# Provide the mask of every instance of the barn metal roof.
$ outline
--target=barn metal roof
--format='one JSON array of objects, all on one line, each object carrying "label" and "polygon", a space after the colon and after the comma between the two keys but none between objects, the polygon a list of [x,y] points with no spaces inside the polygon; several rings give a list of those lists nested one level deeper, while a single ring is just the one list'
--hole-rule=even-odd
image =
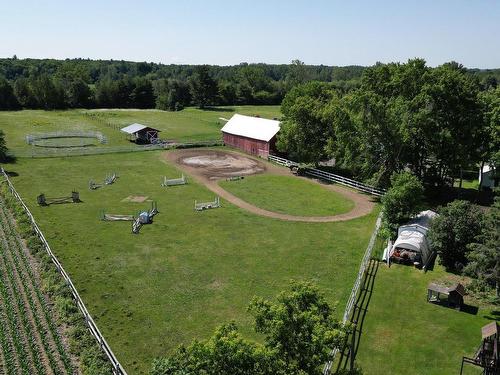
[{"label": "barn metal roof", "polygon": [[137,123],[135,123],[130,125],[129,125],[121,129],[122,132],[124,132],[128,134],[134,134],[144,129],[150,129],[154,130],[159,131],[159,130]]},{"label": "barn metal roof", "polygon": [[272,120],[255,117],[241,115],[239,114],[234,114],[231,118],[224,126],[221,131],[229,134],[241,136],[268,142],[277,134],[280,129],[280,122],[276,120]]}]

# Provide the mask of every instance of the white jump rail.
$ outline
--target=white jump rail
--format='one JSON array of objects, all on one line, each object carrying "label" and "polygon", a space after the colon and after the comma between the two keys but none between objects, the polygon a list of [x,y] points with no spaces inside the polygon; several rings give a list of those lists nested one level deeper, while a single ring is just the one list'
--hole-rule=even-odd
[{"label": "white jump rail", "polygon": [[43,244],[46,251],[51,258],[57,269],[64,279],[69,288],[76,303],[84,318],[88,328],[99,344],[101,348],[111,363],[113,370],[113,374],[118,375],[127,375],[127,373],[118,360],[89,313],[79,294],[70,278],[57,258],[53,253],[48,243],[30,211],[25,203],[14,187],[3,167],[0,167],[0,171],[8,185],[9,189],[12,194],[19,202],[28,216],[35,232]]},{"label": "white jump rail", "polygon": [[[305,173],[310,176],[328,181],[337,183],[353,188],[357,190],[377,196],[381,196],[385,194],[385,190],[368,185],[349,178],[344,177],[339,175],[311,168],[305,168]],[[269,155],[268,160],[277,164],[282,165],[287,167],[294,166],[299,166],[298,163],[287,159],[271,155]]]},{"label": "white jump rail", "polygon": [[[371,258],[376,238],[378,234],[381,225],[382,219],[382,214],[380,213],[377,219],[375,227],[373,231],[368,245],[363,257],[357,276],[345,309],[342,321],[344,325],[348,320],[351,314],[355,304],[361,283]],[[330,359],[324,366],[323,375],[329,375],[331,370],[332,365],[337,354],[340,348],[334,348],[330,354]]]}]

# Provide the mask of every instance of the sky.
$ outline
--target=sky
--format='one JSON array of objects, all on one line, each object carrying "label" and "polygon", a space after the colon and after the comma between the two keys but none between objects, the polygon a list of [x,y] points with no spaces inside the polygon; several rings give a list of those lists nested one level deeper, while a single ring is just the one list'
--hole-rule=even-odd
[{"label": "sky", "polygon": [[234,65],[242,62],[289,63],[296,58],[307,64],[342,65],[372,65],[377,62],[402,62],[415,57],[424,58],[431,67],[453,60],[471,68],[500,68],[500,0],[343,0],[291,0],[285,1],[269,0],[233,1],[217,0],[134,0],[59,0],[0,0],[0,57],[39,58],[75,58],[108,59],[165,63]]}]

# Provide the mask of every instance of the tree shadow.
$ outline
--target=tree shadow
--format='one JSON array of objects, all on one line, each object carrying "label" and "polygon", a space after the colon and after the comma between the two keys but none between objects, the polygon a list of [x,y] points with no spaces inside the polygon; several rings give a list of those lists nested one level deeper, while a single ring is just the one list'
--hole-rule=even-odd
[{"label": "tree shadow", "polygon": [[220,107],[216,107],[208,106],[210,107],[199,108],[200,110],[205,111],[222,112],[235,112],[235,110],[234,108]]},{"label": "tree shadow", "polygon": [[486,319],[490,320],[499,321],[500,319],[500,311],[496,310],[494,310],[490,312],[490,315],[484,315],[483,317]]}]

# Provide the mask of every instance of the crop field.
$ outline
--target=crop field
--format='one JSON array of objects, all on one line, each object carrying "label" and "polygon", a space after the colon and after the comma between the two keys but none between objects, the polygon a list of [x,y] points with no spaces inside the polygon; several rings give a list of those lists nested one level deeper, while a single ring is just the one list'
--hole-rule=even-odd
[{"label": "crop field", "polygon": [[54,319],[54,312],[42,292],[39,276],[33,268],[33,261],[29,252],[26,248],[16,229],[13,216],[6,206],[4,200],[0,197],[0,321],[0,374],[73,374],[75,369],[73,362]]},{"label": "crop field", "polygon": [[[460,370],[462,355],[472,356],[481,342],[481,327],[495,319],[499,320],[498,311],[492,306],[481,306],[475,301],[465,301],[469,306],[464,312],[426,302],[427,285],[431,282],[444,281],[456,277],[447,273],[439,266],[426,273],[407,266],[393,265],[389,268],[381,264],[376,277],[373,294],[363,326],[357,360],[366,373],[377,375],[387,374],[424,375],[457,374]],[[478,374],[480,369],[472,366],[466,366],[465,374]]]},{"label": "crop field", "polygon": [[[193,210],[194,201],[213,201],[214,193],[188,174],[188,185],[164,188],[160,185],[164,176],[175,179],[183,173],[165,155],[171,151],[153,151],[145,153],[115,154],[46,159],[20,159],[6,167],[13,175],[12,180],[32,211],[52,248],[70,275],[91,313],[119,359],[130,374],[146,373],[153,358],[163,355],[181,343],[189,343],[193,338],[206,339],[218,324],[235,320],[246,337],[259,340],[259,336],[254,333],[246,307],[253,296],[271,297],[286,286],[290,279],[311,279],[317,282],[331,303],[339,302],[337,315],[341,315],[378,213],[377,207],[367,215],[348,221],[325,223],[283,221],[253,214],[222,199],[222,208],[200,212]],[[154,219],[154,224],[143,226],[139,235],[131,234],[131,222],[104,222],[100,220],[101,213],[132,215],[149,208],[152,200],[156,201],[160,212]],[[297,197],[299,189],[310,195],[324,188],[305,180],[295,185],[295,179],[283,177],[275,181],[266,181],[267,189],[274,190],[273,200],[281,200],[280,195],[289,190]],[[79,190],[82,202],[38,207],[35,197],[42,192],[49,198],[69,195],[72,190]],[[88,189],[88,180],[101,181],[109,172],[117,172],[119,177],[114,184],[92,191]],[[352,202],[332,194],[336,212],[349,209]],[[251,201],[252,188],[245,192],[232,191]],[[309,212],[317,215],[320,203],[315,202]],[[257,199],[252,204],[268,204]],[[254,177],[245,180],[253,184]]]},{"label": "crop field", "polygon": [[192,141],[220,139],[220,129],[224,123],[220,118],[229,118],[235,113],[250,115],[258,115],[265,118],[280,117],[280,106],[243,106],[239,107],[219,107],[215,109],[203,110],[188,108],[179,112],[170,112],[154,110],[78,110],[56,111],[29,110],[5,112],[0,112],[0,127],[6,134],[6,140],[10,150],[17,154],[28,154],[32,146],[26,144],[25,138],[26,134],[62,131],[98,131],[104,134],[108,139],[108,143],[104,145],[97,145],[89,147],[133,146],[119,129],[135,122],[161,129],[160,138],[177,141]]}]

